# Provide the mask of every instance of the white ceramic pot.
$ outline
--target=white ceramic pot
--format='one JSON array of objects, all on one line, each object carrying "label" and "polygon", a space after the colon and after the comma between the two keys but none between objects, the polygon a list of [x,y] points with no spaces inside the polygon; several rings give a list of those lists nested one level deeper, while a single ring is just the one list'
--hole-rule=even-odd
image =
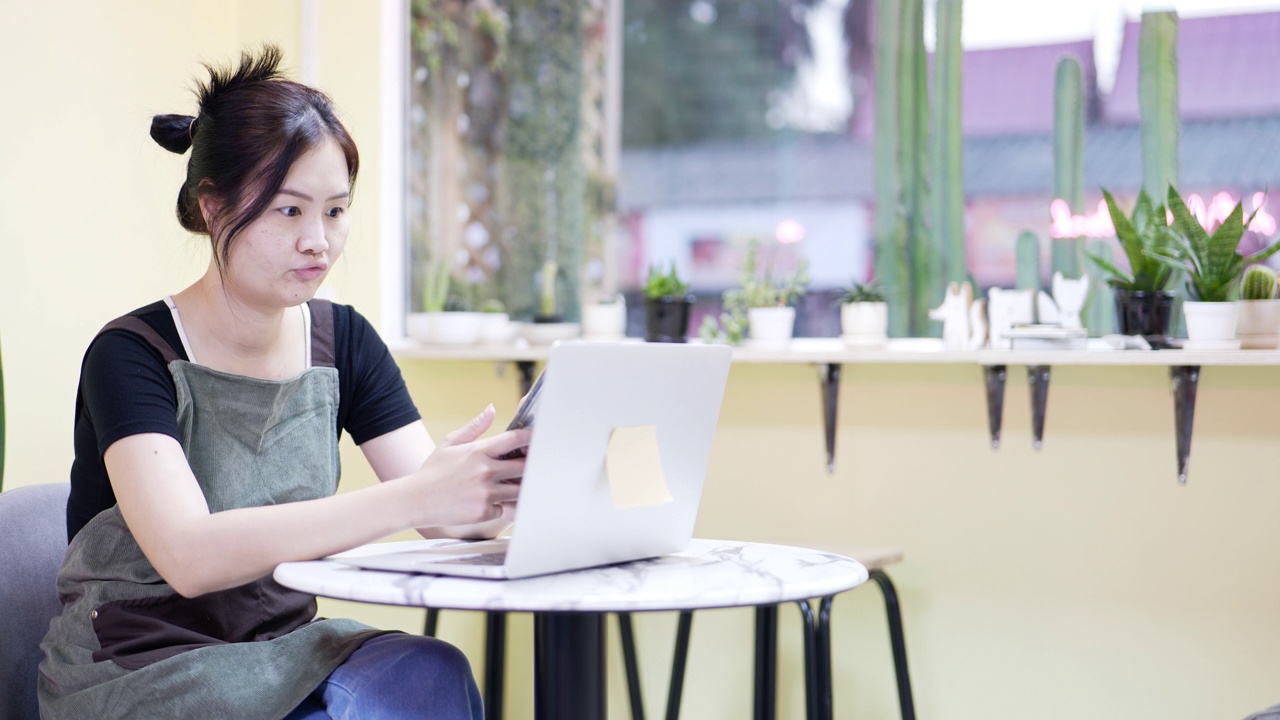
[{"label": "white ceramic pot", "polygon": [[518,327],[518,333],[529,345],[551,345],[557,342],[577,338],[580,333],[580,324],[574,323],[558,322],[560,323],[521,323]]},{"label": "white ceramic pot", "polygon": [[489,345],[503,345],[508,344],[514,340],[516,333],[516,326],[511,322],[507,313],[481,313],[482,317],[480,322],[479,343]]},{"label": "white ceramic pot", "polygon": [[846,344],[858,346],[874,346],[883,345],[887,339],[887,302],[855,302],[843,304],[841,308],[841,316],[842,338]]},{"label": "white ceramic pot", "polygon": [[433,314],[431,321],[431,342],[439,344],[454,345],[470,345],[475,344],[479,341],[482,322],[484,314],[476,312],[442,312]]},{"label": "white ceramic pot", "polygon": [[596,340],[618,340],[625,337],[626,321],[626,306],[624,301],[618,301],[611,303],[597,303],[584,305],[582,309],[582,329],[584,338]]},{"label": "white ceramic pot", "polygon": [[1275,349],[1280,346],[1280,299],[1271,299],[1267,300],[1250,300],[1240,301],[1239,320],[1237,333],[1243,348],[1266,349]]},{"label": "white ceramic pot", "polygon": [[784,349],[788,347],[792,338],[795,319],[795,309],[791,307],[748,308],[748,319],[751,348]]},{"label": "white ceramic pot", "polygon": [[1198,347],[1206,349],[1227,349],[1231,346],[1238,347],[1237,332],[1240,308],[1239,302],[1209,302],[1187,301],[1182,304],[1188,336],[1187,342],[1183,347]]},{"label": "white ceramic pot", "polygon": [[423,313],[409,313],[406,318],[406,334],[415,341],[421,343],[431,343],[431,332],[433,316],[439,313]]}]

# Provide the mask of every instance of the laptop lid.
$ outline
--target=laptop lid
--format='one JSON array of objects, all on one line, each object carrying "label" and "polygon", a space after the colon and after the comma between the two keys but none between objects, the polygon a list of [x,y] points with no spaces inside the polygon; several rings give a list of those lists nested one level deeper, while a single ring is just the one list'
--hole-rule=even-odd
[{"label": "laptop lid", "polygon": [[[478,573],[453,559],[442,565],[423,563],[434,551],[392,553],[384,556],[348,556],[334,558],[364,567],[445,574],[517,578],[629,561],[682,551],[691,539],[731,359],[728,346],[630,342],[614,343],[571,342],[552,348],[540,393],[517,514],[502,566]],[[451,555],[464,550],[455,543],[449,543]]]}]

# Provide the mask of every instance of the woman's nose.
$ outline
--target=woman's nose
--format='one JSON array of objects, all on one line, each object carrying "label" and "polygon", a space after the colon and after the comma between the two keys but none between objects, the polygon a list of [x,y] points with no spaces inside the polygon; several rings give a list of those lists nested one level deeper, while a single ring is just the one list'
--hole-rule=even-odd
[{"label": "woman's nose", "polygon": [[318,254],[328,249],[329,244],[325,235],[322,219],[304,223],[298,241],[300,251],[310,254]]}]

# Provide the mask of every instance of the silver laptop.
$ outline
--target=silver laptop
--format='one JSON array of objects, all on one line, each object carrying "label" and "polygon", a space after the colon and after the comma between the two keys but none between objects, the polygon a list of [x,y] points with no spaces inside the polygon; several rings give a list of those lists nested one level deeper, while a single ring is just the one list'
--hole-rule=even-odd
[{"label": "silver laptop", "polygon": [[502,579],[513,579],[642,559],[682,551],[691,539],[730,364],[731,349],[726,346],[628,342],[612,343],[573,342],[556,345],[551,351],[536,402],[536,417],[518,505],[517,519],[509,538],[474,542],[451,540],[413,542],[413,549],[374,554],[340,554],[329,559],[370,569]]}]

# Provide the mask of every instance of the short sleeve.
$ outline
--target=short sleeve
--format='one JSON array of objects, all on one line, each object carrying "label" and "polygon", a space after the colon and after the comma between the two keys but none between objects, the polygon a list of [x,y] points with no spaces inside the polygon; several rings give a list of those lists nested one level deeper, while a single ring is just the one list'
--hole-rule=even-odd
[{"label": "short sleeve", "polygon": [[84,409],[91,419],[96,436],[99,457],[115,442],[125,437],[146,433],[160,433],[179,439],[176,393],[172,378],[161,357],[145,340],[130,332],[117,330],[104,333],[94,341],[86,354],[82,370],[80,391]]},{"label": "short sleeve", "polygon": [[357,445],[420,420],[421,416],[410,396],[399,368],[386,345],[368,321],[350,306],[334,305],[336,353],[339,367],[341,399],[339,417],[341,428],[349,432]]}]

